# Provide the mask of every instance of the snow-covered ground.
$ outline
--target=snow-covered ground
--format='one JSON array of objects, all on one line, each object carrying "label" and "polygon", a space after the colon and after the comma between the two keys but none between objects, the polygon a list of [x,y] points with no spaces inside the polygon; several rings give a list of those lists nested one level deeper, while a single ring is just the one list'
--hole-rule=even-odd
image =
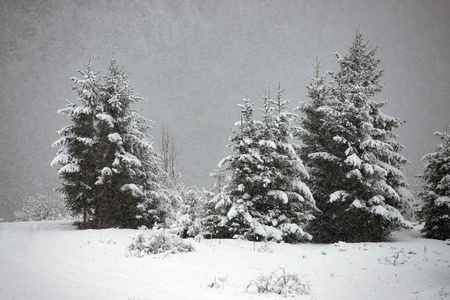
[{"label": "snow-covered ground", "polygon": [[[247,285],[262,273],[267,274],[283,266],[287,272],[298,274],[310,287],[310,295],[298,296],[298,299],[450,299],[450,246],[441,241],[420,238],[419,228],[409,231],[395,232],[392,243],[364,243],[348,244],[342,243],[325,245],[309,244],[294,245],[269,243],[266,248],[264,243],[257,243],[235,240],[210,240],[192,241],[196,252],[150,256],[141,258],[127,257],[127,247],[138,230],[75,230],[67,220],[37,222],[0,223],[0,299],[135,299],[284,299],[278,295],[258,295],[251,289],[246,292]],[[214,282],[219,283],[219,287],[210,287]]]}]

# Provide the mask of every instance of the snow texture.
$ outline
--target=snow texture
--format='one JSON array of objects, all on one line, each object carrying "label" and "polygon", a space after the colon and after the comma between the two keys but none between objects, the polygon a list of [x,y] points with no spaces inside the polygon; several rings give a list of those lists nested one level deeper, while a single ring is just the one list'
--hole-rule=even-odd
[{"label": "snow texture", "polygon": [[[133,241],[132,237],[139,234],[146,235],[148,230],[113,229],[95,230],[77,230],[67,221],[34,222],[0,223],[0,285],[0,299],[13,299],[36,300],[57,299],[74,300],[85,299],[98,300],[105,299],[112,300],[137,299],[141,300],[160,299],[170,300],[181,299],[193,300],[220,299],[266,299],[281,300],[287,298],[278,294],[257,295],[249,285],[263,274],[269,274],[283,267],[287,274],[296,274],[309,288],[309,295],[297,295],[296,299],[310,300],[315,299],[327,300],[338,299],[385,299],[410,300],[448,299],[450,295],[450,255],[449,246],[443,241],[420,238],[420,225],[413,229],[394,232],[392,243],[293,244],[253,242],[238,240],[188,240],[195,246],[195,252],[178,253],[164,256],[127,257],[127,248]],[[226,282],[219,288],[211,288],[211,284],[219,278],[227,278]],[[271,251],[255,251],[263,246],[270,247]]]}]

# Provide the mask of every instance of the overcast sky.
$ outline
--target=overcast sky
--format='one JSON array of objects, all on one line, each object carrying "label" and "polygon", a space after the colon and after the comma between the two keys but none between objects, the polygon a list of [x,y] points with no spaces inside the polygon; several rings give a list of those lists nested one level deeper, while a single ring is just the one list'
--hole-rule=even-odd
[{"label": "overcast sky", "polygon": [[83,69],[90,59],[95,71],[105,71],[111,57],[115,57],[125,69],[134,88],[145,100],[136,106],[141,115],[154,121],[153,136],[157,139],[162,125],[167,124],[173,132],[180,150],[180,164],[186,183],[210,188],[213,182],[208,175],[229,152],[226,147],[234,122],[240,119],[237,105],[246,94],[258,107],[265,89],[276,87],[279,80],[286,90],[284,96],[291,100],[292,107],[307,99],[305,87],[314,73],[311,63],[317,57],[322,60],[322,72],[337,70],[335,50],[344,55],[358,26],[371,45],[380,47],[377,54],[385,71],[382,81],[386,86],[376,100],[389,102],[383,112],[407,121],[397,132],[406,149],[402,154],[412,162],[407,171],[411,177],[421,171],[421,157],[434,149],[438,141],[431,132],[444,131],[450,119],[450,1],[392,1],[334,1],[127,1],[11,0],[0,2],[0,217],[10,219],[12,211],[18,209],[21,199],[59,186],[57,170],[48,166],[58,150],[50,147],[58,137],[55,132],[71,122],[66,116],[55,113],[65,106],[65,99],[76,100],[76,94],[71,89],[70,77],[77,76],[76,69]]}]

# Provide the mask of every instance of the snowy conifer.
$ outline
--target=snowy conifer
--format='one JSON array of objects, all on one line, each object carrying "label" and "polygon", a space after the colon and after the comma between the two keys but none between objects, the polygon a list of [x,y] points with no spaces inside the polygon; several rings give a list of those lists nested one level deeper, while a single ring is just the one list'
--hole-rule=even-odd
[{"label": "snowy conifer", "polygon": [[335,175],[328,170],[336,170],[339,166],[339,159],[331,153],[339,151],[332,148],[334,145],[328,142],[333,139],[333,118],[337,113],[333,108],[331,94],[331,85],[326,82],[326,76],[320,74],[320,62],[316,61],[314,65],[315,71],[315,75],[311,80],[310,84],[306,86],[308,91],[307,95],[310,101],[301,103],[296,109],[302,113],[302,117],[300,120],[300,129],[297,136],[301,139],[302,145],[300,152],[301,158],[306,162],[310,176],[309,181],[311,187],[315,198],[318,204],[326,202],[331,191],[340,187],[335,185]]},{"label": "snowy conifer", "polygon": [[268,95],[264,96],[263,119],[260,123],[253,119],[253,109],[248,99],[244,99],[244,104],[240,106],[242,117],[239,127],[231,138],[231,147],[234,154],[224,159],[221,164],[226,164],[228,170],[232,173],[230,181],[224,188],[224,195],[216,207],[226,207],[226,216],[225,221],[231,234],[249,239],[299,242],[312,238],[302,228],[312,217],[312,212],[315,208],[315,202],[309,189],[303,180],[308,176],[301,160],[297,154],[297,147],[291,143],[293,128],[291,124],[292,115],[285,112],[286,101],[282,100],[281,96],[282,90],[278,88],[276,101],[272,101]]},{"label": "snowy conifer", "polygon": [[217,204],[216,207],[218,211],[223,213],[226,217],[223,221],[227,223],[229,236],[240,235],[244,235],[249,230],[252,217],[249,212],[249,209],[252,204],[253,195],[258,193],[258,188],[255,184],[255,180],[260,168],[263,163],[259,155],[257,131],[257,124],[253,117],[254,111],[253,107],[248,98],[243,98],[244,103],[238,105],[241,109],[241,120],[235,124],[238,129],[233,131],[233,136],[230,137],[231,144],[228,145],[234,153],[221,161],[219,165],[219,169],[226,164],[226,169],[232,173],[230,181],[216,197]]},{"label": "snowy conifer", "polygon": [[[152,139],[148,132],[150,128],[149,121],[139,115],[137,111],[131,108],[132,104],[142,100],[133,90],[129,83],[126,75],[123,70],[118,67],[116,61],[112,58],[108,71],[104,76],[105,82],[101,102],[100,111],[96,116],[99,121],[97,125],[98,129],[98,143],[97,150],[102,153],[102,158],[96,185],[98,195],[101,200],[98,204],[96,214],[101,227],[108,226],[116,226],[135,227],[140,224],[157,222],[161,221],[159,214],[162,210],[158,210],[158,176],[160,172],[158,165],[157,156],[152,145]],[[137,220],[142,217],[145,220]]]},{"label": "snowy conifer", "polygon": [[85,215],[84,222],[89,221],[94,227],[135,227],[141,224],[151,224],[161,220],[161,212],[165,210],[160,207],[158,191],[158,178],[159,170],[157,154],[153,150],[148,121],[131,108],[132,103],[142,100],[132,89],[123,70],[119,69],[115,60],[113,59],[104,78],[104,82],[100,82],[90,70],[81,73],[85,79],[71,79],[76,83],[81,108],[69,102],[68,108],[60,111],[70,115],[74,124],[65,127],[57,133],[64,136],[53,145],[63,144],[52,164],[59,164],[63,167],[58,171],[63,181],[62,191],[66,196],[70,207],[76,212],[82,211]]},{"label": "snowy conifer", "polygon": [[66,100],[68,107],[57,112],[66,114],[71,118],[72,124],[64,127],[57,133],[62,136],[53,144],[52,147],[63,146],[57,153],[56,157],[52,160],[51,165],[61,165],[58,174],[62,183],[62,187],[60,190],[65,196],[68,206],[74,213],[83,215],[83,223],[86,223],[91,217],[95,199],[94,195],[94,191],[97,174],[97,158],[95,146],[97,142],[95,123],[96,115],[98,113],[99,99],[102,88],[96,73],[92,71],[89,63],[86,71],[78,70],[82,78],[70,78],[74,84],[73,89],[77,91],[79,105]]},{"label": "snowy conifer", "polygon": [[445,132],[438,132],[434,133],[443,141],[438,145],[436,151],[425,155],[422,159],[426,161],[425,171],[421,176],[425,181],[422,192],[419,194],[425,204],[423,210],[425,218],[425,225],[423,230],[426,234],[426,237],[444,240],[450,238],[450,124]]},{"label": "snowy conifer", "polygon": [[[400,212],[412,209],[411,202],[413,198],[407,187],[405,176],[402,169],[407,160],[398,153],[404,147],[395,140],[395,134],[391,131],[401,125],[401,121],[383,114],[380,109],[386,103],[376,103],[373,98],[382,88],[380,81],[383,71],[378,69],[380,60],[375,58],[376,50],[369,47],[358,30],[347,55],[343,56],[336,53],[340,70],[336,73],[331,73],[332,82],[326,85],[318,73],[309,87],[309,95],[313,103],[302,107],[306,119],[303,124],[310,133],[304,133],[303,137],[310,138],[305,140],[305,153],[308,164],[313,170],[315,194],[320,208],[324,214],[314,222],[317,240],[330,241],[340,240],[359,241],[384,240],[393,228],[410,226]],[[310,125],[318,122],[322,125]]]}]

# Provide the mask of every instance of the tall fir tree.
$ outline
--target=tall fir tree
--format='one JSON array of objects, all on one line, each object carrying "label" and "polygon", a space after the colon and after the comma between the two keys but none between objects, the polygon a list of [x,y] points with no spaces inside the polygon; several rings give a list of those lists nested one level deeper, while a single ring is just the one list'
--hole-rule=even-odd
[{"label": "tall fir tree", "polygon": [[336,185],[335,177],[335,173],[339,168],[339,159],[332,154],[339,151],[332,148],[337,146],[328,142],[333,139],[333,134],[332,129],[334,128],[333,117],[337,116],[338,112],[333,109],[333,100],[331,96],[331,84],[327,82],[327,77],[324,75],[320,75],[320,62],[316,60],[314,65],[315,71],[315,76],[311,78],[310,84],[306,86],[308,93],[309,102],[303,102],[295,109],[302,113],[302,118],[300,118],[300,129],[297,135],[303,143],[300,149],[300,157],[306,162],[310,176],[308,181],[313,192],[315,198],[319,205],[326,202],[329,196],[329,191],[338,189],[340,185]]},{"label": "tall fir tree", "polygon": [[82,107],[69,103],[67,108],[60,111],[70,115],[74,124],[65,127],[57,133],[64,136],[54,144],[62,146],[51,165],[61,164],[59,174],[63,182],[62,190],[74,212],[80,212],[79,206],[84,204],[84,225],[94,227],[135,227],[142,224],[150,225],[161,221],[162,213],[158,197],[158,177],[160,172],[157,153],[153,150],[148,121],[131,108],[132,103],[142,100],[132,89],[123,70],[119,68],[114,58],[110,64],[108,71],[104,76],[104,82],[100,82],[91,71],[81,72],[85,79],[72,79],[79,85],[77,89]]},{"label": "tall fir tree", "polygon": [[231,174],[230,181],[223,187],[221,192],[216,197],[216,206],[217,214],[223,216],[220,230],[215,229],[216,232],[229,237],[238,236],[245,236],[249,231],[251,226],[252,218],[249,210],[251,209],[253,197],[259,193],[258,178],[255,177],[259,172],[263,162],[259,154],[258,140],[257,123],[253,118],[254,112],[253,106],[248,98],[243,98],[243,104],[238,105],[241,110],[241,120],[234,125],[238,128],[233,130],[233,134],[230,138],[231,144],[227,145],[232,149],[233,154],[223,159],[219,164],[219,170],[224,166]]},{"label": "tall fir tree", "polygon": [[62,146],[51,163],[52,166],[59,165],[63,166],[57,171],[63,185],[59,190],[64,195],[69,207],[74,213],[83,215],[83,223],[85,224],[91,219],[95,201],[95,185],[97,169],[97,158],[95,146],[97,142],[95,123],[96,116],[100,102],[99,98],[102,91],[102,87],[96,72],[92,71],[89,63],[86,71],[77,70],[81,78],[72,77],[71,80],[74,83],[73,88],[77,93],[79,105],[66,100],[67,107],[58,111],[58,113],[62,113],[67,115],[71,118],[72,124],[64,127],[56,133],[63,136],[54,143],[52,147]]},{"label": "tall fir tree", "polygon": [[269,240],[295,242],[305,241],[311,238],[309,234],[303,231],[303,227],[312,217],[312,212],[316,209],[314,200],[309,189],[303,180],[308,176],[301,160],[297,154],[297,147],[292,144],[293,128],[291,124],[292,115],[285,111],[286,101],[281,98],[282,91],[280,87],[277,91],[277,99],[273,102],[268,95],[263,96],[264,101],[262,121],[258,122],[253,119],[253,109],[248,99],[244,99],[244,103],[241,107],[242,118],[239,127],[231,138],[231,147],[234,154],[224,159],[221,163],[227,165],[228,170],[232,173],[230,183],[224,187],[224,192],[227,197],[222,197],[222,202],[218,206],[224,205],[226,214],[225,223],[230,233],[252,240]]},{"label": "tall fir tree", "polygon": [[422,190],[420,196],[424,203],[423,211],[425,219],[425,223],[423,231],[426,233],[426,237],[444,240],[450,238],[450,125],[448,124],[446,132],[439,132],[433,133],[442,140],[442,144],[438,144],[436,151],[426,155],[421,159],[426,162],[425,169],[421,177],[425,182]]},{"label": "tall fir tree", "polygon": [[152,138],[149,134],[150,125],[148,120],[140,116],[136,110],[132,109],[131,105],[142,100],[133,90],[123,69],[118,66],[116,60],[112,59],[108,71],[104,76],[104,87],[101,99],[100,111],[96,116],[97,120],[98,142],[97,149],[102,155],[99,167],[99,174],[96,184],[96,190],[100,200],[96,208],[96,219],[100,227],[120,226],[133,228],[143,223],[150,224],[163,221],[161,214],[163,210],[158,210],[159,202],[157,192],[159,188],[158,177],[161,173],[158,164],[158,157],[152,146]]},{"label": "tall fir tree", "polygon": [[299,108],[306,115],[302,123],[306,131],[301,135],[305,143],[303,155],[312,169],[315,195],[323,214],[313,222],[312,230],[318,241],[376,241],[386,239],[392,229],[409,226],[409,222],[403,217],[401,212],[412,209],[411,202],[413,198],[407,188],[406,179],[402,169],[407,160],[398,153],[404,147],[395,140],[395,135],[392,130],[401,125],[401,121],[383,114],[379,109],[386,104],[375,102],[374,97],[382,88],[380,81],[384,71],[377,68],[380,62],[375,56],[377,49],[371,48],[358,30],[346,56],[337,55],[339,67],[338,73],[330,73],[332,80],[331,84],[325,84],[324,78],[316,74],[308,88],[311,102]]}]

